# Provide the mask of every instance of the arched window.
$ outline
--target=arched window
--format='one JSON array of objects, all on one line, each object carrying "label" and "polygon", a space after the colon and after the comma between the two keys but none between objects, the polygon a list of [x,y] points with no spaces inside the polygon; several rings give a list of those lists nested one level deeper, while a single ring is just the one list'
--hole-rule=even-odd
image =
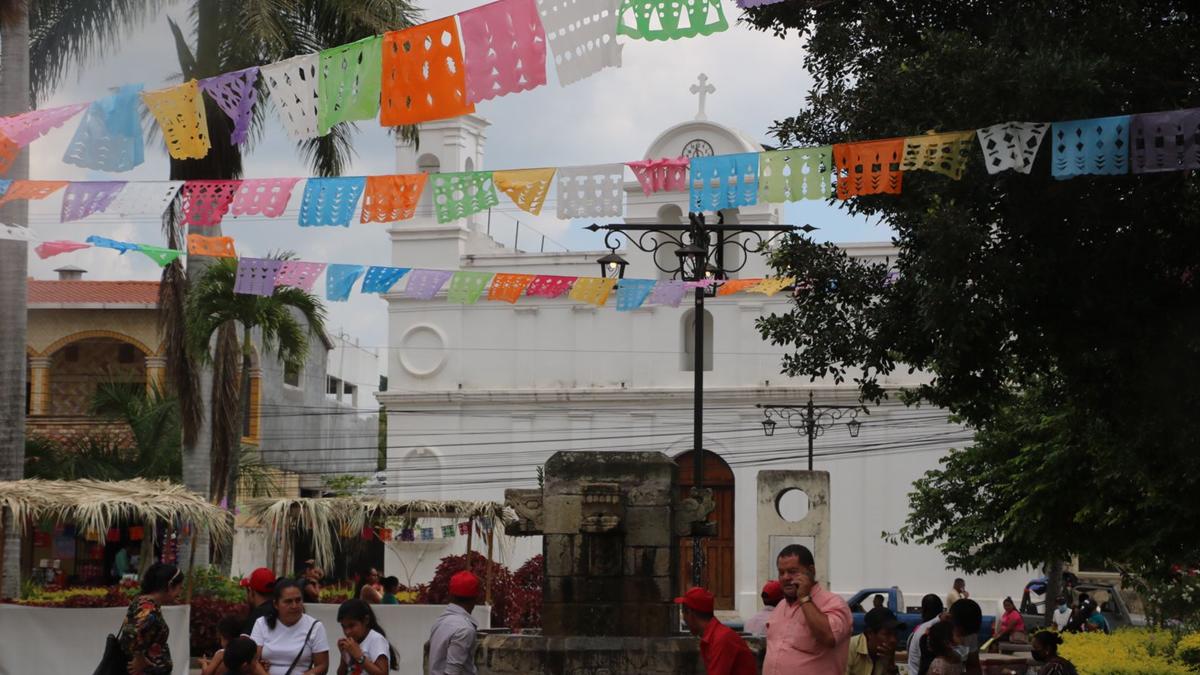
[{"label": "arched window", "polygon": [[[417,163],[417,168],[418,172],[426,174],[439,173],[441,168],[439,157],[429,153],[419,156]],[[424,213],[432,213],[432,196],[433,190],[431,186],[427,185],[423,191],[418,202],[418,209]]]},{"label": "arched window", "polygon": [[[667,243],[655,252],[655,261],[659,279],[669,279],[674,276],[667,272],[662,271],[662,269],[675,269],[679,263],[679,259],[676,253],[679,247],[671,243]],[[676,225],[684,223],[682,208],[676,204],[665,204],[658,209],[656,223],[670,225]]]},{"label": "arched window", "polygon": [[[684,313],[682,317],[682,329],[681,370],[687,372],[694,372],[695,316],[695,309],[693,308]],[[703,359],[703,371],[712,371],[713,318],[709,311],[704,310],[702,327],[704,332]]]}]

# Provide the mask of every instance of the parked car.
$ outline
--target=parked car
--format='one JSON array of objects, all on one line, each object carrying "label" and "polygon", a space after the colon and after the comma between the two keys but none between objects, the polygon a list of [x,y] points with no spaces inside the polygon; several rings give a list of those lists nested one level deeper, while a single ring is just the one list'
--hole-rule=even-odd
[{"label": "parked car", "polygon": [[[1111,630],[1129,626],[1143,627],[1147,624],[1144,615],[1132,614],[1118,588],[1111,584],[1091,583],[1081,582],[1073,585],[1072,589],[1064,590],[1064,594],[1069,595],[1069,601],[1072,606],[1077,606],[1081,595],[1085,594],[1098,602],[1102,614],[1107,620]],[[1028,590],[1023,598],[1021,612],[1028,626],[1040,626],[1044,624],[1043,612],[1046,598],[1036,599],[1029,597]]]},{"label": "parked car", "polygon": [[[862,633],[865,626],[865,613],[873,607],[875,595],[883,596],[883,606],[891,610],[905,626],[897,632],[898,644],[902,646],[906,644],[910,632],[923,621],[919,607],[907,607],[904,603],[904,594],[899,588],[894,586],[889,588],[871,588],[858,591],[848,601],[853,617],[853,633]],[[993,628],[995,617],[985,614],[979,634],[981,644],[992,637]]]}]

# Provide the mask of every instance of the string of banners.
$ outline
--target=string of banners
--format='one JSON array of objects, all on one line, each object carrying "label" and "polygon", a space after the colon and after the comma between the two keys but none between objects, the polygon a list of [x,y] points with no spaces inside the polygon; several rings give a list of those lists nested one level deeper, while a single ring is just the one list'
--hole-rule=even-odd
[{"label": "string of banners", "polygon": [[[325,298],[337,302],[347,301],[356,287],[364,294],[388,294],[404,280],[402,297],[417,300],[432,300],[444,291],[447,303],[473,305],[482,299],[515,303],[522,298],[562,298],[603,308],[615,293],[617,311],[631,311],[646,305],[663,305],[678,307],[688,292],[699,287],[717,286],[716,296],[725,296],[746,292],[772,296],[796,284],[793,277],[686,281],[551,275],[340,264],[271,258],[240,257],[238,261],[234,293],[269,297],[279,288],[292,287],[311,292],[321,275],[325,276]],[[138,251],[163,267],[183,255],[238,258],[232,237],[211,237],[189,234],[187,251],[114,240],[94,235],[81,242],[60,240],[40,242],[34,252],[44,258],[94,247],[116,250],[121,254]],[[27,228],[13,228],[26,233]]]},{"label": "string of banners", "polygon": [[[406,526],[402,520],[391,520],[381,527],[366,526],[359,533],[346,529],[339,531],[339,535],[344,538],[350,538],[358,534],[364,540],[368,541],[376,539],[384,543],[395,542],[430,542],[453,539],[468,535],[472,529],[472,521],[464,521],[459,523],[424,527],[417,523]],[[493,528],[490,518],[474,521],[474,532],[481,537],[487,536]]]},{"label": "string of banners", "polygon": [[144,150],[140,116],[143,107],[159,125],[171,157],[182,160],[206,157],[216,139],[209,139],[205,95],[233,122],[229,144],[245,144],[259,94],[265,92],[273,102],[280,122],[294,141],[326,136],[338,124],[376,119],[384,126],[400,126],[470,114],[479,102],[544,86],[547,82],[547,61],[552,59],[561,85],[576,83],[602,70],[622,66],[622,46],[617,36],[646,40],[667,40],[710,35],[730,28],[719,0],[499,0],[441,19],[280,61],[154,90],[145,90],[142,84],[125,85],[111,95],[95,101],[0,118],[0,172],[6,172],[20,149],[83,112],[83,117],[64,157],[64,162],[99,171],[125,172],[144,162]]},{"label": "string of banners", "polygon": [[[1051,174],[1059,180],[1081,175],[1119,175],[1200,169],[1200,108],[1049,123],[1010,122],[973,130],[803,148],[689,158],[677,157],[583,166],[448,173],[306,178],[297,216],[301,227],[349,227],[356,215],[359,223],[390,223],[414,218],[421,195],[430,189],[436,221],[447,224],[500,205],[499,192],[522,210],[539,216],[553,186],[557,186],[557,217],[565,219],[624,216],[624,170],[628,166],[646,194],[689,192],[689,209],[696,212],[805,200],[845,199],[870,194],[900,194],[905,172],[919,170],[934,172],[961,180],[977,141],[989,174],[1008,170],[1028,174],[1047,134],[1053,139]],[[184,224],[194,228],[215,227],[228,215],[279,218],[285,213],[301,178],[266,178],[237,180],[123,181],[0,180],[0,204],[17,200],[43,200],[61,193],[60,223],[80,221],[98,213],[159,218],[177,199]]]}]

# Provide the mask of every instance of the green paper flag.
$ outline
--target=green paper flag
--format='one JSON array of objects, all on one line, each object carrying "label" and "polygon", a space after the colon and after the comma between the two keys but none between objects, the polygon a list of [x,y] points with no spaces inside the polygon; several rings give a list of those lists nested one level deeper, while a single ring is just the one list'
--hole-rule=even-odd
[{"label": "green paper flag", "polygon": [[466,305],[475,304],[479,299],[494,275],[490,272],[457,271],[450,280],[447,295],[447,302]]},{"label": "green paper flag", "polygon": [[372,36],[352,43],[320,51],[318,113],[318,130],[321,135],[327,134],[334,125],[342,122],[373,119],[379,112],[382,71],[382,36]]},{"label": "green paper flag", "polygon": [[138,251],[144,254],[161,267],[165,267],[177,259],[184,253],[182,250],[165,248],[141,244],[138,244]]},{"label": "green paper flag", "polygon": [[723,12],[721,0],[623,0],[619,13],[618,33],[638,39],[653,40],[666,40],[708,35],[727,30],[729,25]]},{"label": "green paper flag", "polygon": [[779,203],[812,199],[829,199],[832,187],[832,146],[822,146],[765,152],[760,154],[759,189],[759,203]]},{"label": "green paper flag", "polygon": [[452,222],[486,210],[499,204],[499,199],[493,180],[492,172],[488,171],[472,172],[431,174],[429,179],[434,184],[434,199],[437,221],[442,224]]}]

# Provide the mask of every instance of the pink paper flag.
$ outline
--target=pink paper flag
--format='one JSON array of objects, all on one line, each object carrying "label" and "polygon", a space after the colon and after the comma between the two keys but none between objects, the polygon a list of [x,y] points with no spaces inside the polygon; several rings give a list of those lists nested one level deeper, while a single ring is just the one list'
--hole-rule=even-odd
[{"label": "pink paper flag", "polygon": [[97,212],[104,212],[127,184],[123,181],[104,182],[100,181],[91,181],[87,182],[72,182],[67,188],[63,198],[60,215],[60,222],[64,223],[83,219]]},{"label": "pink paper flag", "polygon": [[252,67],[242,70],[223,74],[200,81],[200,86],[235,123],[231,133],[231,145],[245,143],[257,95],[256,87],[259,71],[257,67]]},{"label": "pink paper flag", "polygon": [[646,196],[659,192],[670,191],[686,191],[690,189],[688,181],[688,169],[690,161],[687,157],[651,159],[627,163],[641,185]]},{"label": "pink paper flag", "polygon": [[55,241],[46,241],[36,247],[35,252],[40,258],[44,259],[64,253],[67,253],[88,248],[92,248],[90,244],[61,240]]},{"label": "pink paper flag", "polygon": [[283,286],[289,286],[299,288],[306,291],[311,291],[316,281],[324,271],[326,267],[326,263],[309,262],[288,260],[284,261],[277,274],[275,281],[276,287]]},{"label": "pink paper flag", "polygon": [[212,227],[220,224],[231,203],[240,184],[241,180],[188,180],[181,190],[183,219],[186,225],[194,227]]},{"label": "pink paper flag", "polygon": [[62,125],[88,107],[89,103],[82,103],[54,108],[30,111],[13,116],[0,118],[0,132],[23,148],[51,130]]},{"label": "pink paper flag", "polygon": [[546,84],[546,38],[535,0],[500,0],[458,14],[465,49],[467,96],[469,102],[474,103],[511,93],[529,90]]},{"label": "pink paper flag", "polygon": [[293,188],[300,178],[270,178],[268,179],[247,179],[243,180],[232,203],[231,209],[234,216],[251,215],[260,215],[272,218],[279,217],[286,210]]}]

